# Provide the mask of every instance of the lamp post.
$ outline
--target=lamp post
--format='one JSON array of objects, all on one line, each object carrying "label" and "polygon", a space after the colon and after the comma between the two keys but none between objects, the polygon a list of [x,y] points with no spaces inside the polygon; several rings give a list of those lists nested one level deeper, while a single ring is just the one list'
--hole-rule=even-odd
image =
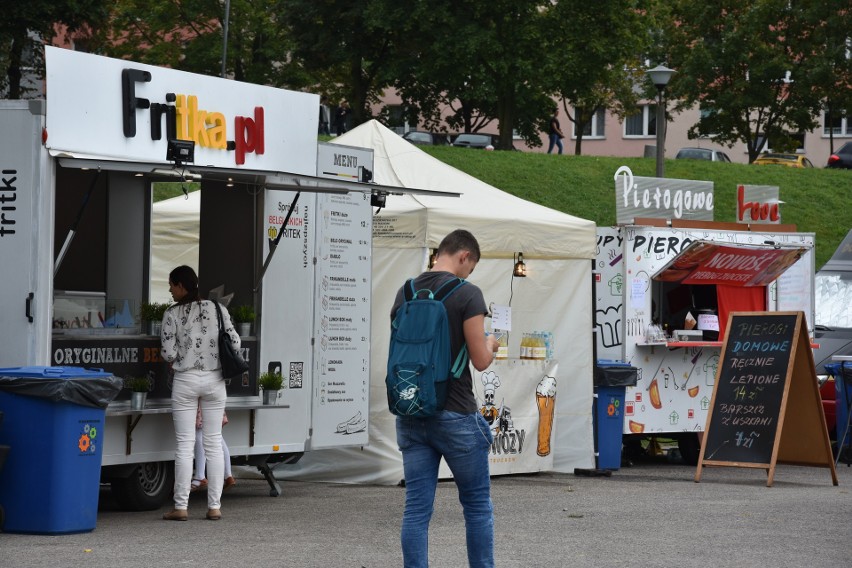
[{"label": "lamp post", "polygon": [[665,103],[664,92],[666,87],[675,71],[659,64],[658,66],[647,71],[648,75],[658,91],[657,106],[656,131],[656,177],[660,178],[664,177],[665,133],[666,122],[665,115]]}]

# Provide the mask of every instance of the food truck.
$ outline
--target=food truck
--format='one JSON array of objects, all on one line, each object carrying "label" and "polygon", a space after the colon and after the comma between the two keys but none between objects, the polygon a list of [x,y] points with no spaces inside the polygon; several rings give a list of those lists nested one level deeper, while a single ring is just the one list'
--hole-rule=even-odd
[{"label": "food truck", "polygon": [[695,464],[700,448],[700,432],[704,431],[729,312],[743,311],[804,311],[812,338],[814,317],[814,234],[796,232],[794,227],[776,222],[760,222],[761,211],[778,205],[777,193],[767,195],[763,186],[744,186],[738,193],[740,203],[757,203],[754,217],[743,207],[744,222],[722,223],[713,222],[713,183],[638,177],[622,167],[616,177],[618,227],[598,227],[598,244],[595,265],[595,327],[597,358],[628,363],[638,370],[636,386],[625,388],[623,433],[626,443],[650,435],[677,439],[683,460]]},{"label": "food truck", "polygon": [[[131,509],[157,509],[170,494],[173,483],[174,435],[170,406],[171,371],[161,357],[159,335],[150,335],[139,319],[139,307],[150,298],[152,183],[159,181],[201,184],[198,270],[201,294],[255,308],[258,315],[252,335],[241,337],[242,353],[251,368],[240,377],[228,379],[227,425],[223,430],[234,463],[257,466],[269,483],[272,496],[280,492],[269,465],[295,461],[306,451],[321,448],[365,445],[368,441],[372,203],[391,193],[416,192],[371,184],[372,149],[317,146],[319,96],[210,77],[55,48],[46,47],[46,100],[0,101],[0,247],[4,268],[0,309],[0,367],[49,366],[99,368],[125,379],[146,378],[149,384],[145,408],[132,409],[127,388],[107,407],[102,437],[102,480],[110,483],[118,504]],[[263,405],[256,380],[262,372],[281,372],[285,383],[273,405]]]}]

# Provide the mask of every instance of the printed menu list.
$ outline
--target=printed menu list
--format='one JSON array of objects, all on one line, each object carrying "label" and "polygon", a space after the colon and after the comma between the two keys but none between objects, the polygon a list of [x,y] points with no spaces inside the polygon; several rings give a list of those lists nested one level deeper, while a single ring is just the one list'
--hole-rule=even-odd
[{"label": "printed menu list", "polygon": [[314,405],[317,412],[328,417],[320,422],[330,426],[333,434],[344,435],[362,432],[366,435],[366,417],[368,413],[369,366],[371,239],[371,210],[368,194],[353,193],[345,195],[330,194],[319,197],[319,205],[323,225],[318,243],[317,279],[320,302],[317,311],[318,343],[317,358],[319,381]]},{"label": "printed menu list", "polygon": [[719,368],[711,415],[704,441],[704,461],[744,462],[758,464],[770,464],[776,436],[782,401],[787,379],[797,320],[796,314],[777,315],[763,313],[733,315]]}]

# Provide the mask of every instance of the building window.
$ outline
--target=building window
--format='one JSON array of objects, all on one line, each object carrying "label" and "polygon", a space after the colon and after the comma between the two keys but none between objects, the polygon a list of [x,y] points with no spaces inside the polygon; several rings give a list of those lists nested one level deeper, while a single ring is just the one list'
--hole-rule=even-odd
[{"label": "building window", "polygon": [[[805,137],[805,133],[787,133],[780,147],[773,147],[773,142],[771,138],[767,140],[765,146],[761,149],[761,153],[784,152],[804,153],[805,149],[804,147]],[[764,137],[763,135],[758,135],[757,142],[760,143]]]},{"label": "building window", "polygon": [[852,117],[842,111],[836,111],[832,113],[830,122],[828,113],[824,113],[824,126],[823,133],[827,138],[831,133],[835,136],[852,136]]},{"label": "building window", "polygon": [[[595,113],[590,121],[584,126],[583,135],[584,138],[605,138],[605,109],[598,109]],[[573,130],[572,138],[576,139],[577,135],[576,124],[572,124]],[[575,117],[576,115],[576,108],[575,110]]]},{"label": "building window", "polygon": [[624,137],[651,137],[656,136],[656,105],[641,105],[636,113],[628,116],[624,123]]}]

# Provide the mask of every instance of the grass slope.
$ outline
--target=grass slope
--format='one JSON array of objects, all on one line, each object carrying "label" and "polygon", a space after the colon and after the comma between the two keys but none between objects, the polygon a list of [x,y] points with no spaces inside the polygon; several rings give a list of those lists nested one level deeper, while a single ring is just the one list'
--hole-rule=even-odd
[{"label": "grass slope", "polygon": [[[464,148],[420,146],[430,155],[491,185],[524,199],[607,226],[615,224],[615,191],[614,174],[619,166],[626,165],[638,176],[655,177],[655,159],[562,155],[515,152],[489,152]],[[778,166],[762,166],[689,160],[665,160],[665,176],[669,178],[712,181],[714,185],[715,221],[733,222],[736,218],[736,185],[774,185],[780,188],[782,222],[795,224],[801,232],[816,233],[816,268],[821,267],[830,257],[852,226],[852,171],[817,168],[802,170]]]}]

